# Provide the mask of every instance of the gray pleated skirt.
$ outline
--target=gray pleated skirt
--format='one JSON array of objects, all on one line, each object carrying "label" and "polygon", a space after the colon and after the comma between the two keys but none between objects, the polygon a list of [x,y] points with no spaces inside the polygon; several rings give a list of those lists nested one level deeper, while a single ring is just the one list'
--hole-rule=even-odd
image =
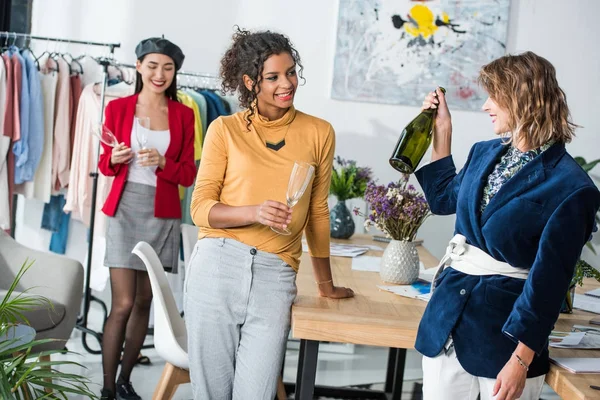
[{"label": "gray pleated skirt", "polygon": [[154,217],[154,203],[156,187],[127,181],[114,217],[108,217],[106,239],[106,249],[104,265],[111,268],[125,268],[146,271],[146,268],[141,259],[131,252],[138,242],[144,241],[150,244],[157,253],[165,270],[176,273],[178,265],[180,240],[180,220],[159,218]]}]

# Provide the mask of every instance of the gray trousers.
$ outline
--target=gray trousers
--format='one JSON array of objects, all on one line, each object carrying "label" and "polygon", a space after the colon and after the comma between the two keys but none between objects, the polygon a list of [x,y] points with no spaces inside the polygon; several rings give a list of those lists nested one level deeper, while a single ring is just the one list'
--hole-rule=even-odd
[{"label": "gray trousers", "polygon": [[186,280],[185,316],[188,335],[188,347],[192,388],[195,400],[258,400],[273,399],[276,391],[277,380],[280,373],[290,326],[291,307],[296,295],[296,274],[291,267],[274,254],[262,252],[234,240],[222,239],[201,239],[197,243],[190,259],[189,274]]}]

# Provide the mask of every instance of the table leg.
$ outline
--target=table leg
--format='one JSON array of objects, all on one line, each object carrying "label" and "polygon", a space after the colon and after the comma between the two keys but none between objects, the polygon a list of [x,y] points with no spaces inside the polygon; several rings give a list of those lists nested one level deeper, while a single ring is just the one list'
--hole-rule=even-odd
[{"label": "table leg", "polygon": [[393,382],[392,395],[390,400],[401,400],[404,374],[405,367],[406,353],[406,349],[396,349],[395,372]]},{"label": "table leg", "polygon": [[298,367],[296,385],[295,400],[312,400],[314,393],[317,364],[319,341],[306,340],[302,339],[300,346]]},{"label": "table leg", "polygon": [[385,385],[384,389],[385,393],[392,393],[393,389],[393,385],[395,374],[395,367],[398,349],[394,348],[389,348],[389,352],[387,365],[387,369]]}]

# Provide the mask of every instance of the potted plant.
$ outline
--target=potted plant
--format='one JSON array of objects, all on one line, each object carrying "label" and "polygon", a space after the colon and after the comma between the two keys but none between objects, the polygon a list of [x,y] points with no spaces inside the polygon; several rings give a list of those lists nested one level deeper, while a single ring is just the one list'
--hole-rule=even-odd
[{"label": "potted plant", "polygon": [[54,308],[48,299],[42,296],[27,294],[28,291],[14,295],[15,290],[21,278],[34,263],[26,260],[0,304],[0,399],[7,400],[34,399],[42,398],[51,399],[67,399],[68,394],[79,395],[93,399],[98,398],[90,390],[88,386],[90,382],[88,378],[74,374],[59,371],[55,368],[68,365],[82,368],[86,367],[71,361],[44,361],[45,357],[55,354],[69,354],[65,351],[47,351],[35,354],[31,351],[37,346],[53,341],[53,339],[35,340],[27,340],[14,334],[18,325],[29,325],[28,319],[22,313],[34,307],[41,306],[47,307],[50,311]]},{"label": "potted plant", "polygon": [[[564,313],[572,313],[573,309],[573,303],[576,285],[583,286],[583,278],[594,278],[600,282],[600,272],[584,260],[580,259],[576,265],[574,275],[561,310]],[[588,163],[583,157],[575,157],[575,161],[589,174],[592,169],[598,164],[600,163],[600,159],[598,159]],[[586,245],[595,256],[597,253],[591,241],[586,243]],[[596,223],[600,226],[600,210],[596,216]]]},{"label": "potted plant", "polygon": [[[411,284],[417,280],[419,272],[419,259],[414,240],[418,230],[430,213],[430,209],[424,195],[416,190],[413,185],[408,184],[409,175],[404,175],[399,182],[393,182],[385,186],[369,182],[365,192],[365,199],[369,205],[370,211],[366,218],[365,227],[369,228],[373,226],[385,233],[386,236],[392,239],[385,250],[381,262],[380,275],[383,281],[398,284]],[[355,209],[356,214],[361,214],[359,210]]]},{"label": "potted plant", "polygon": [[338,165],[333,167],[330,189],[330,193],[336,197],[338,202],[331,211],[330,225],[331,237],[339,239],[348,239],[355,233],[355,225],[351,214],[345,203],[346,200],[363,197],[368,183],[371,179],[372,170],[368,167],[357,167],[356,161],[343,159],[338,156],[334,162]]}]

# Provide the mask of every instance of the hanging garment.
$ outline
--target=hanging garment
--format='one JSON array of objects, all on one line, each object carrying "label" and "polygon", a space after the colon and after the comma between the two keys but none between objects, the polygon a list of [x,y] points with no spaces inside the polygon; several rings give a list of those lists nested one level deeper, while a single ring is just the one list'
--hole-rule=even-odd
[{"label": "hanging garment", "polygon": [[[17,163],[15,170],[15,182],[16,186],[15,191],[23,195],[27,198],[34,198],[34,187],[33,180],[43,152],[44,146],[44,133],[43,102],[41,90],[41,77],[30,51],[25,51],[22,55],[27,73],[28,101],[29,99],[28,109],[27,140],[26,139],[27,149],[21,156],[22,164]],[[21,119],[23,120],[25,114],[21,113]],[[24,142],[23,135],[21,142]]]},{"label": "hanging garment", "polygon": [[216,104],[214,99],[209,95],[209,91],[204,90],[199,92],[205,99],[206,100],[207,110],[207,126],[211,126],[210,125],[216,118],[218,118],[219,114],[217,110],[217,104]]},{"label": "hanging garment", "polygon": [[5,129],[5,117],[7,101],[7,87],[9,82],[4,57],[0,61],[0,229],[5,230],[10,228],[10,209],[8,195],[7,155],[10,145],[10,137],[4,135]]},{"label": "hanging garment", "polygon": [[12,56],[7,52],[2,55],[7,69],[7,91],[5,117],[5,128],[4,135],[10,138],[11,140],[7,154],[6,166],[7,170],[8,195],[9,211],[9,229],[12,222],[12,215],[14,186],[14,177],[15,157],[12,148],[12,143],[16,140],[20,140],[20,97],[22,74],[22,69],[17,57],[13,55]]},{"label": "hanging garment", "polygon": [[[86,226],[90,225],[93,180],[89,174],[96,170],[96,156],[98,149],[98,141],[92,133],[93,128],[98,122],[100,114],[100,99],[95,89],[96,84],[90,84],[83,89],[78,106],[76,120],[75,134],[68,186],[64,210],[71,213],[72,218],[83,222]],[[104,203],[110,190],[113,178],[99,174],[98,180],[97,205]],[[133,88],[123,83],[107,89],[106,104],[118,97],[132,94]],[[96,212],[94,237],[104,237],[106,218],[98,205]]]},{"label": "hanging garment", "polygon": [[203,135],[202,136],[202,142],[204,141],[204,137],[207,130],[208,125],[207,110],[207,106],[206,99],[201,94],[193,90],[189,90],[185,92],[192,97],[197,104],[199,109]]},{"label": "hanging garment", "polygon": [[20,133],[18,138],[13,138],[13,144],[12,151],[15,157],[14,178],[14,183],[19,184],[23,182],[21,178],[22,168],[28,157],[29,118],[29,89],[28,70],[24,59],[20,54],[18,48],[12,46],[8,51],[11,55],[13,59],[13,66],[19,64],[21,70],[19,92],[19,101],[20,111],[19,115],[20,127]]},{"label": "hanging garment", "polygon": [[178,93],[178,98],[180,102],[189,107],[193,109],[195,121],[194,128],[195,132],[194,141],[194,160],[199,160],[201,155],[202,149],[202,138],[203,134],[201,118],[198,106],[192,97],[186,92],[180,90]]},{"label": "hanging garment", "polygon": [[52,181],[53,190],[58,190],[67,186],[69,181],[70,155],[70,116],[69,111],[70,83],[69,64],[64,60],[60,58],[55,61],[58,63],[58,78],[55,103],[54,138],[53,148]]},{"label": "hanging garment", "polygon": [[[182,223],[188,224],[190,225],[194,225],[191,215],[190,208],[191,210],[191,204],[195,182],[191,187],[187,187],[184,192],[183,197],[181,201],[182,211]],[[196,161],[196,167],[198,168],[201,161]]]},{"label": "hanging garment", "polygon": [[34,178],[34,198],[45,203],[49,203],[52,193],[52,160],[54,136],[54,125],[55,103],[58,74],[56,71],[56,64],[54,60],[48,59],[41,69],[41,86],[43,105],[44,148]]},{"label": "hanging garment", "polygon": [[[220,116],[228,115],[227,111],[226,111],[224,106],[223,101],[218,95],[211,91],[207,90],[202,90],[204,91],[199,92],[206,98],[209,105],[208,114],[208,119],[209,119],[208,123],[210,126],[210,123]],[[212,103],[213,107],[211,109],[210,105]]]},{"label": "hanging garment", "polygon": [[81,84],[82,88],[88,86],[89,84],[93,84],[97,82],[99,77],[101,77],[103,73],[103,69],[101,65],[91,57],[86,56],[82,59],[78,61],[82,68],[84,72],[81,78]]},{"label": "hanging garment", "polygon": [[[239,101],[235,96],[229,95],[223,96],[219,94],[219,97],[226,103],[225,107],[229,109],[227,110],[229,114],[229,115],[233,114],[239,111],[240,111]],[[226,106],[228,105],[229,107]]]},{"label": "hanging garment", "polygon": [[65,213],[63,209],[65,202],[64,195],[60,195],[52,196],[50,202],[45,204],[42,216],[41,228],[52,232],[49,250],[59,254],[65,254],[69,227],[70,215]]},{"label": "hanging garment", "polygon": [[[78,106],[82,90],[81,79],[80,74],[75,74],[70,77],[70,83],[71,91],[70,95],[71,101],[70,100],[71,108],[70,113],[71,117],[70,130],[70,141],[71,159],[72,157],[72,152],[75,134],[75,130],[77,111]],[[69,159],[69,164],[71,161]]]}]

